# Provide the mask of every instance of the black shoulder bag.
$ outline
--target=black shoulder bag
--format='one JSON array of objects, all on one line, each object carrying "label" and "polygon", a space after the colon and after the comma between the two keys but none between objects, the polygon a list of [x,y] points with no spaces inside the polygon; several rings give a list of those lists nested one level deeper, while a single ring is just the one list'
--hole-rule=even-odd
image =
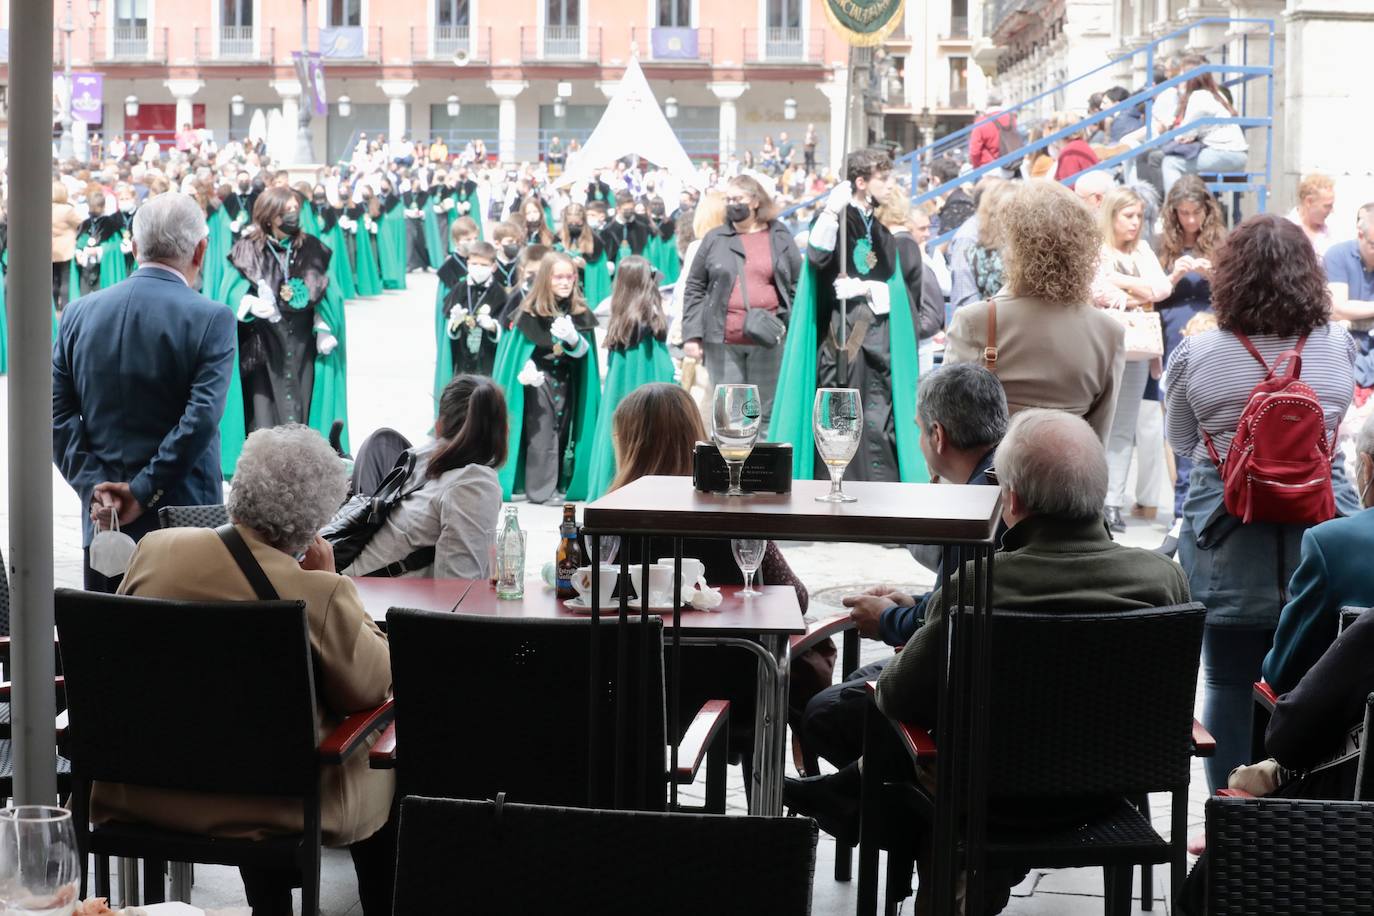
[{"label": "black shoulder bag", "polygon": [[[416,456],[414,450],[406,450],[399,458],[396,465],[373,496],[356,495],[347,500],[320,534],[334,549],[336,571],[341,572],[354,563],[374,536],[383,526],[392,510],[424,485],[424,481],[409,490],[403,489],[416,467]],[[365,576],[397,577],[433,564],[436,553],[434,545],[415,550],[407,556]]]},{"label": "black shoulder bag", "polygon": [[745,309],[744,334],[757,345],[766,348],[774,348],[782,343],[786,333],[786,325],[774,312],[766,309],[750,307],[747,287],[746,260],[742,253],[734,251],[738,259],[739,271],[738,279]]}]

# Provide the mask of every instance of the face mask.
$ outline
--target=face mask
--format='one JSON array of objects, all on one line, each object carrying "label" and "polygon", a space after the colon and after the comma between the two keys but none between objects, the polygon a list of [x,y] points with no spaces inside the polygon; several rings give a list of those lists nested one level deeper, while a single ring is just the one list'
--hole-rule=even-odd
[{"label": "face mask", "polygon": [[517,244],[506,244],[502,246],[502,253],[508,260],[512,260],[518,256],[521,247]]},{"label": "face mask", "polygon": [[249,183],[245,182],[241,182],[238,186],[239,193],[247,193],[250,187]]},{"label": "face mask", "polygon": [[735,203],[727,205],[727,219],[734,223],[743,222],[749,218],[751,214],[749,206],[743,203]]},{"label": "face mask", "polygon": [[120,203],[119,208],[124,214],[132,214],[136,208],[136,202],[129,200],[131,201],[124,201]]},{"label": "face mask", "polygon": [[89,561],[91,569],[99,574],[110,578],[125,575],[136,546],[132,538],[118,530],[118,522],[116,517],[113,530],[102,530],[95,533],[89,548]]},{"label": "face mask", "polygon": [[299,214],[295,212],[288,212],[281,217],[280,231],[289,236],[295,236],[300,230]]},{"label": "face mask", "polygon": [[326,197],[322,196],[318,196],[313,199],[313,202],[316,207],[321,208],[327,206],[328,202]]},{"label": "face mask", "polygon": [[540,225],[542,222],[542,218],[537,216],[533,217],[527,217],[526,221],[527,225],[532,227]]},{"label": "face mask", "polygon": [[582,223],[568,223],[566,227],[570,234],[577,234],[582,231],[583,227]]},{"label": "face mask", "polygon": [[469,277],[475,285],[482,286],[486,285],[491,278],[493,271],[493,267],[486,265],[472,265],[469,269]]}]

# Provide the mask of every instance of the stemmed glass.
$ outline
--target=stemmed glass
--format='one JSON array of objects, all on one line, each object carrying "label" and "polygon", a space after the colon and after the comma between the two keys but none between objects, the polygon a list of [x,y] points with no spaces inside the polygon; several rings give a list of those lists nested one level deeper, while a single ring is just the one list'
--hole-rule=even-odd
[{"label": "stemmed glass", "polygon": [[615,535],[601,535],[599,539],[599,566],[611,566],[616,560],[621,542],[620,537]]},{"label": "stemmed glass", "polygon": [[821,388],[816,393],[813,415],[813,424],[816,447],[830,474],[832,487],[826,495],[815,497],[818,502],[842,503],[855,502],[856,498],[842,492],[842,475],[858,449],[862,432],[862,410],[858,390],[850,388]]},{"label": "stemmed glass", "polygon": [[80,865],[72,816],[68,810],[51,806],[20,806],[0,809],[0,911],[21,914],[43,914],[47,916],[69,916],[77,903]]},{"label": "stemmed glass", "polygon": [[743,467],[756,442],[760,426],[761,408],[757,385],[721,384],[716,386],[713,399],[712,428],[713,440],[729,469],[730,481],[726,496],[746,496],[740,485]]},{"label": "stemmed glass", "polygon": [[738,594],[744,597],[760,596],[762,593],[753,588],[753,578],[763,559],[767,545],[767,541],[762,539],[732,539],[731,543],[733,555],[743,574],[745,586]]}]

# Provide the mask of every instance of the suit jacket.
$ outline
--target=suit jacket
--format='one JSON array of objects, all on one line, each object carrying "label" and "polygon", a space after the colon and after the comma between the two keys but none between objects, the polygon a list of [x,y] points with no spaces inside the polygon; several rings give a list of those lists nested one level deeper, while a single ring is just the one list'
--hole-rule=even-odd
[{"label": "suit jacket", "polygon": [[[1106,444],[1116,406],[1117,392],[1124,368],[1124,329],[1103,311],[1088,304],[1059,305],[1006,295],[997,295],[997,359],[995,373],[1003,384],[1011,414],[1031,407],[1063,410],[1084,418]],[[958,308],[949,324],[944,362],[983,364],[988,330],[986,299]]]},{"label": "suit jacket", "polygon": [[1333,519],[1309,529],[1302,534],[1300,560],[1289,582],[1289,601],[1281,610],[1273,645],[1263,663],[1263,676],[1278,695],[1292,690],[1337,638],[1340,608],[1344,606],[1369,607],[1374,604],[1374,582],[1368,574],[1366,559],[1374,554],[1374,510],[1366,510],[1352,516]]},{"label": "suit jacket", "polygon": [[[1076,521],[1032,516],[1006,531],[997,558],[992,597],[993,608],[1043,612],[1080,612],[1143,609],[1189,602],[1187,577],[1175,562],[1147,550],[1116,545],[1099,518]],[[926,728],[935,727],[938,711],[939,656],[946,648],[945,612],[942,592],[937,590],[926,601],[925,622],[882,672],[877,683],[877,705],[887,716]],[[959,581],[956,575],[949,586],[956,590]]]},{"label": "suit jacket", "polygon": [[[223,499],[219,430],[235,359],[237,328],[230,309],[197,293],[170,271],[144,266],[119,284],[77,300],[66,309],[53,350],[53,453],[58,468],[88,508],[94,486],[103,481],[130,482],[132,493],[146,511],[127,531],[134,539],[157,527],[156,510],[161,505],[219,504]],[[89,544],[93,531],[83,511],[84,543]]]},{"label": "suit jacket", "polygon": [[[305,600],[311,650],[317,661],[315,678],[319,738],[325,737],[349,714],[375,707],[390,695],[391,677],[387,640],[364,608],[352,581],[335,573],[303,570],[294,558],[266,544],[252,531],[239,525],[238,530],[271,583],[284,600]],[[94,823],[116,821],[142,823],[204,835],[253,838],[302,830],[302,806],[294,799],[203,795],[196,793],[97,783],[92,790],[91,813]],[[256,600],[256,594],[218,535],[212,529],[178,528],[153,532],[140,543],[120,587],[119,594],[189,601]],[[342,765],[323,767],[321,791],[322,834],[326,845],[345,846],[369,837],[387,821],[394,790],[394,774],[368,768],[367,754],[360,749]],[[251,664],[243,676],[252,677]]]}]

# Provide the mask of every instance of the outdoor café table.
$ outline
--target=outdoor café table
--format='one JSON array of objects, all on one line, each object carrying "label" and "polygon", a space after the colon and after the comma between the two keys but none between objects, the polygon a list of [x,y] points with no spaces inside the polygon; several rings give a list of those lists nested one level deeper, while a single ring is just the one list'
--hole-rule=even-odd
[{"label": "outdoor caf\u00e9 table", "polygon": [[[763,586],[761,597],[739,597],[740,586],[724,586],[722,605],[710,611],[682,609],[675,622],[672,613],[661,613],[666,633],[676,630],[683,644],[701,646],[731,646],[753,652],[759,659],[759,682],[755,718],[757,736],[770,735],[775,728],[781,731],[787,715],[787,638],[807,632],[793,586]],[[387,610],[392,607],[416,607],[429,610],[454,610],[467,615],[502,617],[565,618],[590,616],[567,609],[550,588],[528,587],[523,600],[499,600],[489,580],[380,579],[355,578],[364,606],[373,619],[384,625]],[[780,782],[783,764],[782,743],[757,738],[754,747],[754,770]],[[618,621],[617,601],[608,598],[603,603],[602,622],[608,626]],[[765,811],[765,799],[756,792],[752,794],[751,813],[781,814],[781,805]],[[461,600],[447,603],[451,595],[461,596]],[[630,616],[638,616],[638,609],[630,609]]]},{"label": "outdoor caf\u00e9 table", "polygon": [[[949,911],[956,867],[954,857],[964,815],[970,815],[969,839],[981,841],[977,819],[985,806],[984,788],[968,767],[980,768],[977,744],[986,739],[986,679],[975,676],[986,667],[985,639],[996,526],[1001,511],[999,487],[847,481],[844,491],[858,500],[848,504],[815,501],[830,490],[828,481],[794,480],[790,494],[755,494],[741,498],[695,491],[690,477],[642,477],[588,505],[584,511],[584,533],[597,556],[599,535],[673,538],[675,556],[681,557],[682,538],[765,538],[774,540],[943,545],[943,587],[949,575],[969,561],[977,570],[961,599],[973,609],[971,627],[953,627],[948,662],[941,665],[940,734],[955,738],[942,744],[935,812],[935,897],[938,910]],[[781,809],[782,779],[760,786],[766,799],[761,810],[776,812]],[[769,736],[776,744],[769,758],[783,758],[784,727]],[[883,578],[879,569],[867,572],[875,580]]]}]

